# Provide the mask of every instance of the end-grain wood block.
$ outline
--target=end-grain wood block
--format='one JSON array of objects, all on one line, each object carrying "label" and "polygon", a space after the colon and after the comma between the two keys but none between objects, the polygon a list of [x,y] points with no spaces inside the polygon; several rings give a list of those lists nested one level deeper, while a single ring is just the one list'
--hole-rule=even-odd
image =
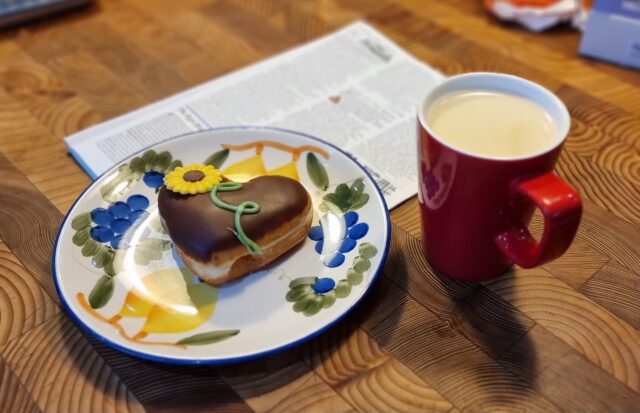
[{"label": "end-grain wood block", "polygon": [[183,78],[171,67],[149,54],[141,47],[129,40],[128,36],[123,36],[111,29],[109,25],[97,19],[80,22],[69,31],[69,35],[75,37],[74,41],[78,42],[84,52],[89,54],[121,79],[122,83],[154,100],[182,91],[192,84]]},{"label": "end-grain wood block", "polygon": [[322,379],[333,387],[338,387],[347,383],[355,377],[360,375],[383,364],[390,358],[389,354],[382,349],[369,337],[352,322],[350,316],[345,322],[341,322],[301,347],[304,359],[319,374]]},{"label": "end-grain wood block", "polygon": [[424,256],[421,242],[394,225],[388,260],[384,270],[384,275],[409,294],[414,299],[450,325],[454,329],[468,337],[492,356],[497,356],[531,328],[533,322],[507,302],[478,283],[461,282],[442,275],[433,270]]},{"label": "end-grain wood block", "polygon": [[147,53],[167,66],[171,67],[185,79],[193,85],[213,78],[220,74],[218,69],[222,64],[227,65],[220,58],[197,46],[192,39],[184,38],[158,24],[155,20],[143,15],[136,10],[121,4],[119,8],[114,9],[100,15],[101,20],[108,24],[109,28],[136,45]]},{"label": "end-grain wood block", "polygon": [[[574,288],[577,289],[590,278],[606,263],[610,260],[609,256],[602,253],[589,245],[585,240],[589,235],[585,226],[580,226],[576,235],[568,250],[560,257],[544,265],[543,268]],[[543,230],[544,224],[541,213],[537,209],[529,226],[529,228],[536,239],[540,239]]]},{"label": "end-grain wood block", "polygon": [[532,387],[566,411],[586,412],[636,412],[640,403],[640,395],[614,378],[543,327],[536,325],[528,334],[500,357],[498,361],[519,376],[526,378]]},{"label": "end-grain wood block", "polygon": [[49,295],[57,298],[51,274],[51,256],[57,231],[61,221],[61,215],[43,194],[38,191],[11,163],[11,162],[0,153],[0,198],[0,238],[20,261],[36,278]]},{"label": "end-grain wood block", "polygon": [[273,53],[281,51],[292,46],[296,43],[295,38],[289,33],[274,26],[267,20],[263,18],[258,18],[253,12],[238,6],[233,2],[226,0],[221,0],[200,8],[202,13],[216,23],[246,40],[255,49]]},{"label": "end-grain wood block", "polygon": [[357,376],[349,382],[341,386],[340,393],[358,408],[359,412],[388,412],[392,411],[403,412],[439,412],[444,413],[449,411],[452,406],[446,399],[398,360],[390,357],[385,363],[368,371],[364,374]]},{"label": "end-grain wood block", "polygon": [[485,284],[493,291],[511,303],[519,310],[583,355],[593,363],[636,391],[640,390],[640,333],[630,325],[610,313],[577,291],[542,269],[516,270],[512,276],[499,278]]},{"label": "end-grain wood block", "polygon": [[151,17],[159,22],[168,30],[172,30],[181,36],[194,42],[203,50],[219,58],[211,64],[216,65],[220,73],[251,63],[265,56],[265,52],[253,48],[249,41],[235,34],[198,11],[184,7],[172,0],[125,0],[129,6],[133,7],[142,14]]},{"label": "end-grain wood block", "polygon": [[60,79],[54,76],[46,66],[36,61],[28,55],[14,42],[2,42],[0,46],[0,82],[9,95],[19,102],[43,125],[47,128],[51,135],[51,140],[62,145],[61,139],[72,133],[90,126],[104,119],[96,112]]},{"label": "end-grain wood block", "polygon": [[[298,346],[252,361],[244,362],[218,368],[220,375],[247,404],[256,412],[289,411],[316,411],[339,412],[353,411],[353,407],[313,371],[310,366],[301,360]],[[321,399],[317,405],[308,403],[312,399]]]},{"label": "end-grain wood block", "polygon": [[580,292],[589,298],[602,306],[640,331],[640,274],[632,271],[614,262],[609,262],[588,281],[580,288]]},{"label": "end-grain wood block", "polygon": [[318,377],[309,366],[301,361],[297,360],[277,371],[265,371],[255,374],[251,377],[240,375],[231,376],[223,373],[225,378],[252,409],[257,412],[355,412],[354,407],[350,404],[333,389]]},{"label": "end-grain wood block", "polygon": [[72,159],[69,155],[55,156],[50,155],[59,151],[66,150],[63,143],[57,139],[30,113],[25,110],[13,97],[0,89],[0,128],[3,132],[3,139],[0,143],[0,149],[8,161],[11,161],[17,170],[26,176],[24,177],[61,212],[66,211],[78,194],[91,180],[84,173],[80,174],[81,169]]},{"label": "end-grain wood block", "polygon": [[189,407],[190,411],[199,412],[206,412],[215,409],[232,412],[252,412],[251,408],[224,382],[214,366],[203,366],[175,365],[145,360],[123,353],[100,342],[93,337],[88,336],[90,343],[113,370],[127,389],[144,407],[147,411],[165,413],[183,412],[185,406]]},{"label": "end-grain wood block", "polygon": [[306,362],[313,366],[315,371],[323,380],[334,388],[360,412],[385,412],[392,411],[415,412],[447,412],[452,408],[451,404],[429,385],[399,361],[385,351],[363,331],[352,324],[343,322],[310,342],[304,349]]},{"label": "end-grain wood block", "polygon": [[7,247],[4,243],[0,241],[0,346],[15,338],[19,337],[59,313],[60,309],[53,300],[36,280],[23,266]]},{"label": "end-grain wood block", "polygon": [[[636,115],[628,112],[625,108],[614,105],[587,92],[565,85],[557,90],[556,93],[569,108],[573,118],[581,121],[588,127],[601,131],[608,137],[620,142],[626,142],[635,146],[636,149],[640,150],[640,142],[637,138],[640,133],[640,118]],[[630,87],[631,92],[638,88]]]},{"label": "end-grain wood block", "polygon": [[588,199],[600,207],[632,223],[640,223],[640,210],[635,206],[640,204],[640,188],[627,179],[601,167],[590,160],[579,156],[569,151],[563,151],[556,167],[557,172],[576,188],[583,199]]},{"label": "end-grain wood block", "polygon": [[42,411],[78,412],[99,411],[107,413],[124,412],[144,412],[143,407],[131,393],[109,365],[100,356],[74,325],[64,315],[57,315],[1,348],[0,355],[14,374],[30,394]]},{"label": "end-grain wood block", "polygon": [[637,240],[637,234],[640,234],[640,224],[627,221],[600,207],[588,200],[583,199],[584,206],[580,232],[581,238],[592,248],[597,250],[604,255],[611,257],[618,263],[625,266],[632,271],[637,272],[640,267],[640,244]]},{"label": "end-grain wood block", "polygon": [[450,324],[437,317],[390,281],[383,278],[378,281],[375,309],[370,318],[363,324],[363,328],[376,342],[393,355],[456,407],[463,411],[507,411],[513,409],[532,412],[549,411],[559,411],[558,407],[531,388],[527,383],[499,364],[467,338],[452,328]]},{"label": "end-grain wood block", "polygon": [[[597,126],[585,122],[578,118],[574,115],[575,111],[574,107],[570,105],[569,109],[572,116],[570,130],[564,144],[564,149],[575,153],[584,157],[591,157],[596,154],[603,148],[607,146],[611,138],[610,136]],[[560,90],[564,88],[563,86]]]},{"label": "end-grain wood block", "polygon": [[44,412],[38,406],[27,389],[24,388],[18,377],[15,376],[9,367],[5,364],[4,360],[0,359],[0,401],[3,411],[14,413],[39,413]]},{"label": "end-grain wood block", "polygon": [[113,71],[95,56],[84,50],[57,56],[45,62],[52,72],[73,90],[78,90],[81,97],[87,102],[99,113],[107,119],[141,107],[151,99],[138,89],[127,84]]}]

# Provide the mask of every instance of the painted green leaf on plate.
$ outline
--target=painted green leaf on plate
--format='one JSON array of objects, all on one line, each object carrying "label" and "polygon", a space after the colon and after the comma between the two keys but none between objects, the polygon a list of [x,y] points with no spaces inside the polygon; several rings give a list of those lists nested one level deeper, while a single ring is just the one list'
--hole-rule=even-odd
[{"label": "painted green leaf on plate", "polygon": [[319,189],[323,191],[326,191],[329,185],[329,178],[327,172],[325,168],[315,154],[311,152],[307,154],[306,160],[306,164],[307,172],[313,184]]},{"label": "painted green leaf on plate", "polygon": [[101,308],[108,303],[111,298],[113,294],[114,288],[114,281],[112,277],[106,275],[102,275],[90,293],[88,299],[90,304],[93,309],[97,309]]},{"label": "painted green leaf on plate", "polygon": [[180,340],[175,343],[181,345],[204,345],[219,342],[239,334],[240,330],[236,329],[230,330],[219,330],[211,331],[203,333],[196,334]]},{"label": "painted green leaf on plate", "polygon": [[293,280],[289,283],[289,288],[292,289],[298,286],[303,285],[313,284],[315,282],[316,278],[317,277],[300,277]]},{"label": "painted green leaf on plate", "polygon": [[72,220],[71,227],[75,230],[81,230],[81,229],[89,227],[91,224],[91,218],[89,213],[88,212],[86,213],[82,213],[77,216]]},{"label": "painted green leaf on plate", "polygon": [[204,162],[205,165],[211,165],[218,169],[221,168],[224,163],[229,156],[230,150],[226,148],[216,152],[207,158]]},{"label": "painted green leaf on plate", "polygon": [[374,257],[377,253],[377,249],[374,245],[365,242],[359,245],[358,250],[360,257],[364,258],[365,259],[370,259]]},{"label": "painted green leaf on plate", "polygon": [[84,246],[86,242],[90,239],[90,229],[91,228],[87,227],[85,228],[80,230],[75,233],[72,239],[72,241],[75,245],[80,247]]}]

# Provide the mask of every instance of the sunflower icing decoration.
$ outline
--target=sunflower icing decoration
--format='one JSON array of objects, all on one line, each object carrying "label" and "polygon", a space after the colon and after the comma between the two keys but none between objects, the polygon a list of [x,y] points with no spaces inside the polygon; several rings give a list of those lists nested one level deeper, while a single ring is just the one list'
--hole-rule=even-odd
[{"label": "sunflower icing decoration", "polygon": [[164,177],[164,183],[167,189],[182,194],[190,194],[205,193],[211,190],[217,184],[221,182],[221,174],[214,166],[195,163],[184,167],[178,166]]}]

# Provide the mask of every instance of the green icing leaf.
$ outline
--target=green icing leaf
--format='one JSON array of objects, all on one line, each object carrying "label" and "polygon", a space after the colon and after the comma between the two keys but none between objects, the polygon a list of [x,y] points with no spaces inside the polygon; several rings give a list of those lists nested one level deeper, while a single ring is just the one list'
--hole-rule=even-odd
[{"label": "green icing leaf", "polygon": [[365,259],[370,259],[374,257],[377,253],[377,249],[374,245],[365,242],[359,245],[358,250],[359,256]]},{"label": "green icing leaf", "polygon": [[344,298],[348,296],[350,294],[351,290],[351,286],[347,280],[340,280],[337,284],[335,289],[335,293],[337,298]]},{"label": "green icing leaf", "polygon": [[363,280],[363,274],[359,272],[352,268],[350,268],[347,272],[347,280],[352,286],[359,285]]},{"label": "green icing leaf", "polygon": [[293,280],[289,283],[289,288],[292,289],[298,286],[303,285],[308,285],[313,284],[316,280],[317,277],[300,277]]},{"label": "green icing leaf", "polygon": [[361,257],[356,257],[354,260],[353,269],[357,272],[362,274],[363,273],[370,269],[371,265],[370,261],[368,259]]},{"label": "green icing leaf", "polygon": [[94,309],[98,309],[102,307],[108,303],[111,298],[113,294],[114,288],[114,281],[112,277],[106,275],[102,275],[98,280],[96,284],[90,293],[88,298],[90,306]]},{"label": "green icing leaf", "polygon": [[315,154],[311,152],[307,154],[306,160],[306,164],[307,172],[313,184],[319,189],[323,191],[326,191],[329,185],[329,178],[326,170]]},{"label": "green icing leaf", "polygon": [[236,329],[231,330],[219,330],[211,331],[203,333],[196,334],[180,340],[175,343],[181,345],[202,345],[211,344],[222,341],[239,334],[240,330]]},{"label": "green icing leaf", "polygon": [[91,224],[91,220],[90,213],[86,212],[88,213],[84,213],[77,215],[72,221],[71,226],[75,231],[80,230],[89,227]]},{"label": "green icing leaf", "polygon": [[207,158],[204,162],[205,165],[209,165],[213,166],[218,169],[222,166],[229,156],[230,150],[225,148],[214,153]]},{"label": "green icing leaf", "polygon": [[90,229],[91,228],[88,227],[81,229],[75,233],[72,239],[72,241],[75,245],[80,247],[84,246],[86,242],[90,239]]},{"label": "green icing leaf", "polygon": [[81,252],[83,256],[88,257],[96,255],[100,248],[101,244],[97,242],[92,239],[88,239],[87,241],[82,248]]},{"label": "green icing leaf", "polygon": [[335,303],[336,299],[336,295],[335,290],[331,290],[323,295],[322,298],[322,307],[326,309],[329,308]]}]

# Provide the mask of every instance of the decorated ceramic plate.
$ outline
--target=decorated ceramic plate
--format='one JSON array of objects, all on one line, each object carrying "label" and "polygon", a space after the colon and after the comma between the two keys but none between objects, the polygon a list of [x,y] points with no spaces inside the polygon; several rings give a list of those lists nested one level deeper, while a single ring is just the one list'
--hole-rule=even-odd
[{"label": "decorated ceramic plate", "polygon": [[[263,355],[292,346],[321,332],[354,307],[370,287],[383,265],[389,244],[390,220],[383,197],[365,169],[338,148],[303,134],[280,129],[236,127],[219,129],[182,136],[156,145],[117,165],[90,185],[71,208],[60,229],[54,252],[54,278],[61,300],[77,322],[108,344],[133,355],[166,362],[195,364],[232,362]],[[247,185],[252,179],[266,175],[282,175],[300,182],[311,196],[313,221],[302,242],[275,261],[243,278],[215,287],[203,282],[189,270],[178,253],[159,216],[158,193],[162,193],[164,184],[189,187],[206,180],[198,168],[218,171],[229,180]],[[227,213],[237,217],[236,228],[225,228],[240,240],[247,206],[229,205]],[[274,188],[265,187],[245,201],[267,204]],[[198,217],[194,216],[191,228],[198,227]],[[258,211],[253,219],[260,219]]]}]

